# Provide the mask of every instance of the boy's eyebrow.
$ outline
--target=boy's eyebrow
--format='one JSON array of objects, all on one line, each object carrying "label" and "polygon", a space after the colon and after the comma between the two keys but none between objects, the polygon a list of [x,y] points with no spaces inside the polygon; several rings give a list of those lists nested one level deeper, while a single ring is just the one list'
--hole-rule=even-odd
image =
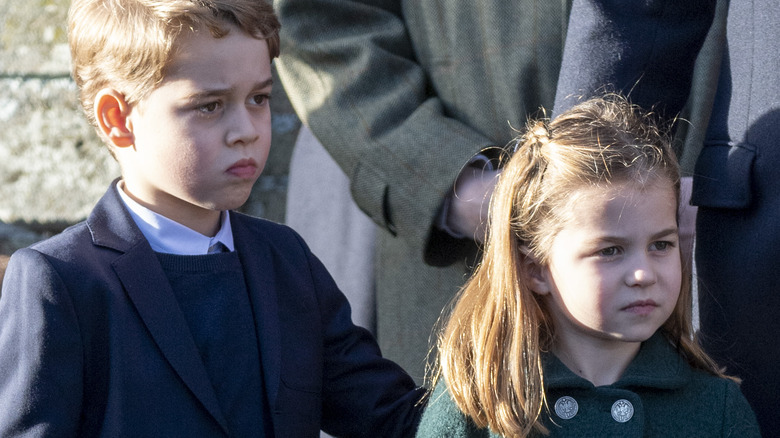
[{"label": "boy's eyebrow", "polygon": [[263,81],[258,82],[255,86],[255,88],[265,88],[270,86],[273,85],[273,78],[270,78],[269,76],[269,78]]},{"label": "boy's eyebrow", "polygon": [[[219,88],[209,89],[202,91],[195,92],[185,97],[189,101],[194,101],[199,100],[205,98],[216,96],[220,96],[230,94],[234,91],[235,87],[228,87],[226,88]],[[273,85],[273,81],[272,77],[262,81],[257,82],[253,87],[254,90],[267,88]]]}]

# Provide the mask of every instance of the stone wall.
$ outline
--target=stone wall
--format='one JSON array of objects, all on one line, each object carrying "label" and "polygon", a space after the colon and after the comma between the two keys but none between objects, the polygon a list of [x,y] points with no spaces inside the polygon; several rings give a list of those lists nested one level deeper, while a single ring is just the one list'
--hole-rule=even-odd
[{"label": "stone wall", "polygon": [[[8,256],[15,250],[30,244],[83,219],[111,181],[119,174],[118,167],[83,116],[77,101],[77,90],[69,74],[69,54],[66,32],[66,19],[69,0],[0,0],[0,275]],[[273,124],[273,146],[265,170],[243,210],[247,213],[283,222],[288,167],[291,148],[300,125],[277,79],[272,98]]]}]

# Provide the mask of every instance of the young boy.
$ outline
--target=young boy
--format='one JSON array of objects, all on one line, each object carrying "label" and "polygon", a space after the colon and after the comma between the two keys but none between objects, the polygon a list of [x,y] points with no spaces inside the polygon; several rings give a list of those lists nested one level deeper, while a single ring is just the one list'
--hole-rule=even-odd
[{"label": "young boy", "polygon": [[74,74],[87,115],[120,164],[123,177],[113,183],[87,220],[44,242],[16,252],[9,263],[0,301],[0,436],[317,437],[321,428],[338,436],[411,436],[419,419],[421,391],[398,366],[382,358],[371,335],[351,323],[349,305],[326,271],[290,228],[230,211],[244,204],[267,159],[271,136],[268,100],[272,86],[271,61],[278,53],[278,22],[271,7],[259,0],[75,0],[70,9],[69,30]]}]

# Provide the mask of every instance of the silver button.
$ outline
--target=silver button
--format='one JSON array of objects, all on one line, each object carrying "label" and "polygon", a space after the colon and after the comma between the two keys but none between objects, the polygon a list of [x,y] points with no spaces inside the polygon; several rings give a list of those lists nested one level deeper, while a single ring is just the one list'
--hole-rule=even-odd
[{"label": "silver button", "polygon": [[557,415],[562,419],[567,420],[573,418],[577,414],[578,410],[578,404],[575,399],[569,396],[563,396],[557,400],[554,406],[554,409]]},{"label": "silver button", "polygon": [[620,423],[625,423],[631,419],[634,413],[634,407],[629,401],[624,399],[620,399],[615,402],[612,406],[611,410],[611,414],[614,420]]}]

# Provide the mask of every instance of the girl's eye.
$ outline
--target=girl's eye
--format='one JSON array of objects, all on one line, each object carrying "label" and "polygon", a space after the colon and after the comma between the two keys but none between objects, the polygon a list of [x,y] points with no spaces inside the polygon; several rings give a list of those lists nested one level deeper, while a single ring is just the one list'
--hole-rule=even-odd
[{"label": "girl's eye", "polygon": [[660,251],[664,251],[669,250],[669,249],[674,247],[674,243],[669,241],[659,241],[651,244],[651,250]]}]

